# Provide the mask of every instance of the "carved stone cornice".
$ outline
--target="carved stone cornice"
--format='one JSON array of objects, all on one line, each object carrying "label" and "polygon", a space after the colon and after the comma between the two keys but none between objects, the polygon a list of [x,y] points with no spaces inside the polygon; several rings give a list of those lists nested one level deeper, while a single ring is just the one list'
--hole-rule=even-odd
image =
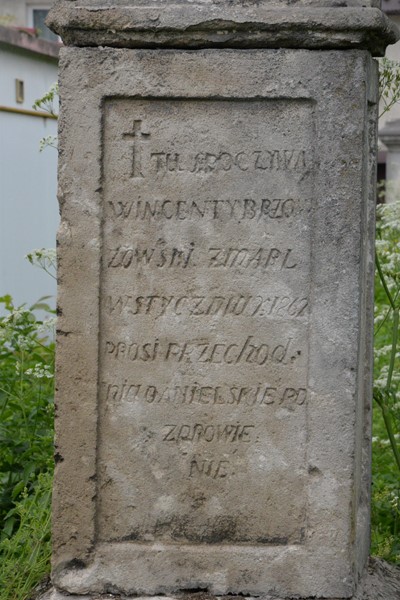
[{"label": "carved stone cornice", "polygon": [[172,2],[165,0],[139,0],[133,3],[125,0],[58,0],[50,12],[47,25],[62,37],[64,44],[76,46],[102,46],[140,48],[186,48],[190,49],[219,47],[232,48],[295,48],[318,49],[366,49],[376,56],[382,56],[387,45],[395,43],[399,37],[398,29],[378,7],[375,0],[366,1],[350,0],[346,2],[300,0],[289,6],[286,0],[229,2],[224,0],[190,2],[186,0]]}]

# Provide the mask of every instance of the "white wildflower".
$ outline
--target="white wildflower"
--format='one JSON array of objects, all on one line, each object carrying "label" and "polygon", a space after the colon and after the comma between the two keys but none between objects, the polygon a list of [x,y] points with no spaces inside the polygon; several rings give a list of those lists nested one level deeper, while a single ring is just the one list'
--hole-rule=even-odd
[{"label": "white wildflower", "polygon": [[26,336],[22,335],[18,335],[16,341],[20,350],[27,350],[31,348],[32,346],[32,340]]},{"label": "white wildflower", "polygon": [[49,365],[45,365],[38,363],[32,368],[30,368],[25,371],[25,375],[30,375],[34,378],[38,379],[42,379],[46,378],[49,379],[53,378],[53,374],[51,373]]},{"label": "white wildflower", "polygon": [[56,325],[57,321],[57,317],[52,317],[47,319],[46,319],[39,325],[37,330],[39,334],[45,334],[49,332],[54,332]]}]

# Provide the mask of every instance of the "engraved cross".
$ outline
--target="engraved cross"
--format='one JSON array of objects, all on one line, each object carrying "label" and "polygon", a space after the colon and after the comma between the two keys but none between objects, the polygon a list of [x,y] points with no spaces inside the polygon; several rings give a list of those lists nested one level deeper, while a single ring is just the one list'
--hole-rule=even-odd
[{"label": "engraved cross", "polygon": [[123,138],[133,138],[132,153],[133,151],[132,161],[131,178],[145,177],[144,176],[141,171],[141,141],[147,141],[151,134],[142,131],[142,120],[133,120],[133,129],[131,132],[127,132],[123,133]]}]

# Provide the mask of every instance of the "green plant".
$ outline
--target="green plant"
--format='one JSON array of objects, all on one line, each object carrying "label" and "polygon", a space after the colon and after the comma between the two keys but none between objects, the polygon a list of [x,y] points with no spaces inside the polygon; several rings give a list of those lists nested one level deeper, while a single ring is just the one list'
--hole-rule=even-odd
[{"label": "green plant", "polygon": [[380,410],[374,412],[373,461],[373,492],[372,523],[373,527],[372,546],[373,552],[385,558],[396,562],[400,561],[400,385],[399,358],[400,266],[400,203],[378,206],[376,250],[375,323],[375,356],[373,397]]},{"label": "green plant", "polygon": [[52,467],[53,437],[53,390],[54,346],[52,331],[54,324],[54,318],[40,319],[35,315],[38,310],[45,311],[45,314],[53,313],[43,299],[28,309],[24,306],[15,307],[10,296],[2,296],[0,302],[4,308],[5,316],[0,317],[0,522],[2,526],[0,530],[0,539],[11,536],[15,532],[18,525],[18,516],[13,510],[15,503],[20,500],[24,488],[29,492],[34,489],[34,485],[39,473],[51,471]]},{"label": "green plant", "polygon": [[379,61],[379,95],[381,107],[379,117],[381,117],[392,108],[392,106],[400,100],[400,63],[397,61],[391,60],[385,57]]},{"label": "green plant", "polygon": [[45,111],[52,115],[57,116],[56,111],[56,106],[59,94],[59,90],[58,83],[53,83],[45,94],[34,102],[33,107],[34,110],[40,110]]},{"label": "green plant", "polygon": [[[398,203],[378,206],[377,215],[377,232],[375,262],[376,266],[375,297],[374,385],[373,396],[378,409],[373,411],[372,466],[372,536],[371,553],[391,561],[400,562],[400,448],[399,444],[400,410],[400,382],[398,370],[399,362],[398,344],[399,340],[400,276],[400,207]],[[400,63],[383,57],[379,64],[379,74],[380,118],[396,103],[400,101]],[[380,197],[385,195],[384,186],[381,186]]]},{"label": "green plant", "polygon": [[[40,98],[35,101],[32,108],[35,110],[46,112],[55,117],[58,117],[56,110],[56,106],[58,105],[58,100],[59,92],[58,83],[53,83],[50,87],[48,91]],[[58,137],[53,135],[49,135],[41,139],[39,143],[39,151],[41,152],[47,147],[52,147],[57,149],[58,143]]]},{"label": "green plant", "polygon": [[51,553],[50,534],[50,507],[52,477],[51,472],[40,474],[30,493],[26,487],[22,493],[21,498],[12,511],[19,521],[19,527],[11,538],[5,538],[0,543],[0,600],[28,600],[31,596],[32,591],[43,579],[48,573]]},{"label": "green plant", "polygon": [[399,335],[400,289],[400,203],[378,206],[377,234],[375,259],[377,276],[376,288],[375,319],[376,330],[375,336],[376,343],[375,348],[375,375],[374,398],[381,409],[382,415],[395,461],[400,475],[400,448],[397,441],[400,412],[400,375],[398,371],[400,355],[398,351]]},{"label": "green plant", "polygon": [[[55,322],[54,313],[43,298],[31,307],[15,306],[10,296],[4,295],[0,300],[3,310],[0,319],[0,600],[29,600],[34,587],[49,573],[51,552],[50,543],[50,502],[53,467],[53,418],[54,330]],[[45,270],[50,276],[55,277],[56,261],[55,250],[41,249],[30,252],[26,257],[31,264]],[[45,96],[36,102],[34,108],[56,114],[53,107],[58,93],[58,87],[54,84]],[[49,145],[56,146],[56,137],[47,137],[40,142],[40,150]]]},{"label": "green plant", "polygon": [[42,248],[33,250],[25,256],[32,266],[36,266],[43,270],[54,279],[56,279],[56,249],[48,249]]}]

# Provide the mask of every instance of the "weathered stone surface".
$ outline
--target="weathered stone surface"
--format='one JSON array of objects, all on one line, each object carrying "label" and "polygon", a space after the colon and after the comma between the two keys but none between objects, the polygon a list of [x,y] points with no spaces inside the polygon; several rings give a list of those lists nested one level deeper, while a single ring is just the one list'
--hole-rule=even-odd
[{"label": "weathered stone surface", "polygon": [[[372,558],[356,594],[351,600],[398,600],[400,593],[400,568],[375,558]],[[88,596],[70,596],[53,589],[40,597],[40,600],[133,600],[126,597],[116,596],[111,594],[101,595],[96,594]],[[158,596],[140,598],[136,597],[137,600],[234,600],[236,596],[213,596],[210,594],[202,592],[196,592],[198,593],[176,594],[172,597]],[[269,596],[258,596],[264,600],[286,600],[288,599],[279,598],[275,595]],[[307,600],[315,600],[315,596],[313,598]]]},{"label": "weathered stone surface", "polygon": [[101,326],[101,409],[99,429],[102,442],[98,456],[99,498],[98,535],[100,541],[297,544],[304,538],[307,471],[305,467],[308,345],[307,341],[310,270],[313,147],[312,103],[306,99],[215,100],[211,99],[111,99],[104,103],[104,206]]},{"label": "weathered stone surface", "polygon": [[138,0],[131,2],[124,0],[107,0],[100,3],[96,0],[59,0],[49,14],[48,24],[61,35],[66,44],[81,46],[111,46],[136,48],[151,47],[189,47],[194,48],[213,47],[326,48],[359,48],[368,49],[376,55],[382,55],[387,45],[396,42],[398,35],[397,28],[378,8],[380,3],[374,0],[365,1],[353,0],[270,0],[259,2],[250,1],[230,3],[220,0],[195,2],[184,0],[172,3],[167,0]]},{"label": "weathered stone surface", "polygon": [[56,484],[54,494],[54,584],[68,593],[172,594],[179,590],[207,589],[209,593],[296,597],[351,598],[368,556],[369,434],[373,252],[372,241],[374,198],[368,183],[373,180],[376,121],[376,68],[367,51],[247,50],[135,50],[65,48],[61,55],[60,201],[62,221],[58,238],[60,265]]}]

